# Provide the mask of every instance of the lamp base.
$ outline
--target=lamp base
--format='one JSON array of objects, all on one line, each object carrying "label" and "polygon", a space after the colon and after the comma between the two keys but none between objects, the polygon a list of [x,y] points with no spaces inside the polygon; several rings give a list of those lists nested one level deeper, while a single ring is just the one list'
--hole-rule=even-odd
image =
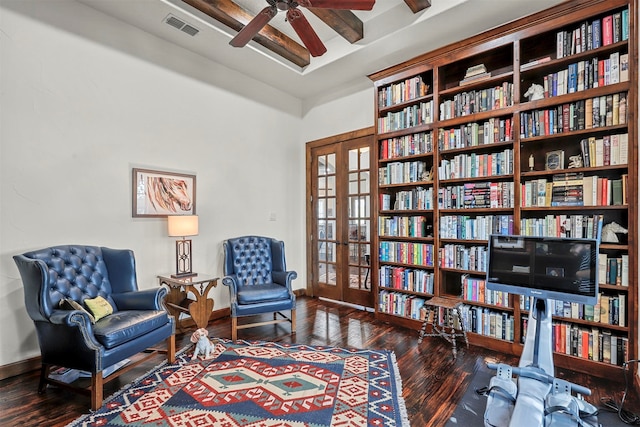
[{"label": "lamp base", "polygon": [[198,275],[198,273],[187,272],[189,273],[185,273],[171,274],[171,278],[185,278],[194,277]]}]

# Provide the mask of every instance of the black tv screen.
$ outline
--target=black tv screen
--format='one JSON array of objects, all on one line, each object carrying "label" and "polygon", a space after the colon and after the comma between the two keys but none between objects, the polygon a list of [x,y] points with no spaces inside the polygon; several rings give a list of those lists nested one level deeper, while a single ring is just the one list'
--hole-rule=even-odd
[{"label": "black tv screen", "polygon": [[520,236],[491,235],[489,240],[487,278],[487,289],[502,291],[545,299],[551,299],[595,305],[597,301],[598,289],[598,262],[599,242],[595,239]]}]

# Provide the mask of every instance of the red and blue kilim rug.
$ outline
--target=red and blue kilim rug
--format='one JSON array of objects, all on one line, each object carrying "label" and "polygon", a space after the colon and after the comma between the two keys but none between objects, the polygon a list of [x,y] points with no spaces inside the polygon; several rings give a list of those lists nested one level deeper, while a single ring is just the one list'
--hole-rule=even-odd
[{"label": "red and blue kilim rug", "polygon": [[386,350],[363,350],[276,343],[218,340],[214,355],[209,359],[191,361],[192,348],[178,355],[176,363],[160,366],[111,398],[99,410],[74,421],[73,426],[186,426],[256,427],[279,426],[293,427],[358,426],[409,426],[401,388],[401,381],[393,352]]}]

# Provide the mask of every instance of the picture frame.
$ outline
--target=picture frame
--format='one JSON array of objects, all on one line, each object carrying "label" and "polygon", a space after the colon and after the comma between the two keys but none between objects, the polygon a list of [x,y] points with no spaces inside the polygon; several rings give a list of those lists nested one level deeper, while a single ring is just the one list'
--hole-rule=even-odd
[{"label": "picture frame", "polygon": [[196,215],[196,175],[148,169],[132,168],[132,217],[166,217],[170,215]]},{"label": "picture frame", "polygon": [[564,150],[555,150],[546,153],[545,160],[545,170],[557,170],[564,169]]}]

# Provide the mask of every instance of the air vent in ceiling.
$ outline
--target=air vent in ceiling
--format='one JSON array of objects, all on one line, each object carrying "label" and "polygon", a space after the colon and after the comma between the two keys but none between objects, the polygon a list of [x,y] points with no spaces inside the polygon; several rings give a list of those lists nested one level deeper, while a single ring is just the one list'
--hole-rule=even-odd
[{"label": "air vent in ceiling", "polygon": [[169,25],[178,29],[194,37],[200,30],[178,18],[170,14],[165,18],[164,22]]}]

